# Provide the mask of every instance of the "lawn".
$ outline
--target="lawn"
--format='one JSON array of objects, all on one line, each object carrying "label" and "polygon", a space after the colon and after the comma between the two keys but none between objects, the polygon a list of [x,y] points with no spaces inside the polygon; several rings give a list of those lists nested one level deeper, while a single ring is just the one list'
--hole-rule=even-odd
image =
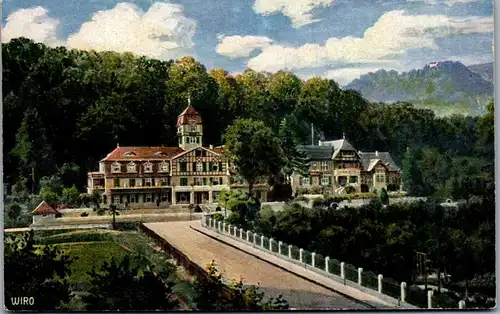
[{"label": "lawn", "polygon": [[90,280],[90,276],[87,274],[95,264],[97,270],[104,261],[110,261],[112,257],[115,257],[119,262],[128,252],[117,243],[113,242],[106,242],[102,241],[100,242],[83,242],[63,243],[53,244],[68,254],[71,258],[76,258],[71,265],[72,274],[69,278],[69,282],[72,284],[77,284],[87,282]]}]

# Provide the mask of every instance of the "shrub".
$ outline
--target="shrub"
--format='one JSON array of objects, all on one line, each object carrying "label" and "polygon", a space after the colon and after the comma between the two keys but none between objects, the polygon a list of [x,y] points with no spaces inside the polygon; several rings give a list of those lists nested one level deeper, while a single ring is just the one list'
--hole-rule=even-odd
[{"label": "shrub", "polygon": [[211,218],[217,221],[223,221],[224,219],[224,215],[221,213],[216,213],[212,214]]},{"label": "shrub", "polygon": [[351,194],[355,192],[355,188],[352,186],[347,186],[345,189],[345,190],[347,194]]},{"label": "shrub", "polygon": [[116,222],[115,225],[115,230],[123,231],[132,230],[139,230],[140,222]]},{"label": "shrub", "polygon": [[[98,208],[97,213],[99,216],[103,216],[105,214],[105,210],[103,209],[99,209]],[[94,210],[95,212],[95,209]]]},{"label": "shrub", "polygon": [[61,218],[62,217],[62,213],[59,212],[55,214],[55,218]]},{"label": "shrub", "polygon": [[319,198],[315,198],[312,203],[313,207],[317,207],[322,205],[324,201],[323,198],[317,197]]},{"label": "shrub", "polygon": [[89,214],[86,212],[84,212],[79,216],[83,217],[87,217]]}]

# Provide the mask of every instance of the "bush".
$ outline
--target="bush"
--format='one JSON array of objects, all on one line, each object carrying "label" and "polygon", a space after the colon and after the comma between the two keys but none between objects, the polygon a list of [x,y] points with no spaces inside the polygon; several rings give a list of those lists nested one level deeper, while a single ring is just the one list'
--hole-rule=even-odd
[{"label": "bush", "polygon": [[140,222],[116,222],[115,225],[115,230],[123,231],[134,230],[139,230]]},{"label": "bush", "polygon": [[221,213],[215,213],[211,215],[211,218],[217,221],[223,221],[224,219],[224,215]]},{"label": "bush", "polygon": [[314,208],[315,207],[318,207],[322,205],[324,201],[322,198],[319,197],[314,199],[312,204]]},{"label": "bush", "polygon": [[79,216],[83,217],[87,217],[89,214],[86,212],[84,212]]},{"label": "bush", "polygon": [[97,213],[99,216],[103,216],[105,214],[105,210],[103,209],[99,209],[98,208]]},{"label": "bush", "polygon": [[355,192],[355,188],[352,186],[348,186],[345,188],[346,194],[351,194]]},{"label": "bush", "polygon": [[55,218],[61,218],[62,217],[62,213],[59,212],[55,214]]}]

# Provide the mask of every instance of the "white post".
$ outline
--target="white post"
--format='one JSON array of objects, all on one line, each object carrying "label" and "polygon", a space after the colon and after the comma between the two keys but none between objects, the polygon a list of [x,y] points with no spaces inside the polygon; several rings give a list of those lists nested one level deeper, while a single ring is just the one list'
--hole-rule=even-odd
[{"label": "white post", "polygon": [[231,226],[229,223],[227,226],[228,230],[228,234],[231,235]]},{"label": "white post", "polygon": [[208,226],[211,227],[212,227],[212,218],[208,218]]},{"label": "white post", "polygon": [[459,309],[465,309],[465,302],[466,301],[463,300],[459,301]]},{"label": "white post", "polygon": [[271,237],[269,240],[269,251],[273,252],[272,251],[272,244],[273,240]]},{"label": "white post", "polygon": [[237,228],[235,225],[234,230],[234,236],[237,237]]},{"label": "white post", "polygon": [[299,260],[302,264],[303,260],[303,250],[301,247],[299,250]]},{"label": "white post", "polygon": [[250,237],[250,231],[247,231],[246,236],[246,241],[249,242],[250,240],[249,241]]},{"label": "white post", "polygon": [[382,284],[383,276],[384,275],[380,274],[378,276],[378,292],[381,293],[382,293]]},{"label": "white post", "polygon": [[340,263],[341,278],[344,279],[345,279],[345,275],[344,268],[345,263],[343,262]]},{"label": "white post", "polygon": [[363,268],[358,268],[358,284],[361,285],[362,285],[362,276]]},{"label": "white post", "polygon": [[288,248],[288,255],[291,260],[292,258],[292,245],[289,245]]},{"label": "white post", "polygon": [[311,256],[312,264],[311,262],[312,267],[315,267],[315,254],[317,253],[313,252],[312,252]]},{"label": "white post", "polygon": [[278,244],[278,253],[281,257],[282,250],[281,252],[282,241],[279,241]]},{"label": "white post", "polygon": [[404,303],[406,302],[406,282],[401,282],[401,302]]},{"label": "white post", "polygon": [[264,247],[264,235],[261,235],[261,247],[265,248]]},{"label": "white post", "polygon": [[432,300],[433,292],[431,289],[429,292],[428,290],[428,297],[427,295],[428,299],[427,297],[428,301],[428,309],[432,309]]},{"label": "white post", "polygon": [[325,272],[327,272],[328,274],[329,270],[329,261],[330,259],[328,255],[326,258],[325,256]]},{"label": "white post", "polygon": [[255,248],[257,236],[257,233],[254,233],[253,236],[253,245]]},{"label": "white post", "polygon": [[226,232],[227,228],[226,230],[226,224],[227,223],[223,222],[223,232]]},{"label": "white post", "polygon": [[206,217],[203,215],[201,217],[201,225],[204,226],[205,226]]},{"label": "white post", "polygon": [[243,233],[244,235],[243,229],[244,228],[240,228],[240,238],[243,239]]},{"label": "white post", "polygon": [[218,221],[218,230],[221,231],[221,227],[222,223],[221,221]]}]

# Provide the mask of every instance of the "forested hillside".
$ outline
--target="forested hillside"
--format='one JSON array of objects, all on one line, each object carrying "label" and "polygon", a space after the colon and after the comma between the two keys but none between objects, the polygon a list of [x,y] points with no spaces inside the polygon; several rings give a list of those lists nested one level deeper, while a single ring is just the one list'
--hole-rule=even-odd
[{"label": "forested hillside", "polygon": [[[488,114],[480,117],[436,117],[433,111],[418,109],[407,103],[386,104],[370,103],[353,90],[342,90],[335,81],[314,77],[304,82],[291,72],[263,73],[248,70],[236,76],[229,75],[222,69],[208,70],[191,57],[165,62],[121,53],[68,50],[64,48],[51,48],[20,37],[2,45],[3,71],[4,180],[11,185],[18,182],[37,189],[40,178],[57,173],[67,187],[75,183],[82,192],[86,182],[86,172],[96,169],[98,161],[119,144],[123,146],[176,145],[175,129],[176,117],[187,104],[187,94],[191,95],[193,106],[201,112],[204,124],[204,144],[221,144],[225,129],[238,118],[254,118],[262,121],[277,131],[282,120],[287,117],[287,124],[299,143],[311,143],[310,124],[314,123],[317,134],[314,140],[340,138],[344,132],[347,139],[360,150],[390,151],[397,162],[413,172],[407,184],[417,186],[413,194],[448,193],[469,175],[480,176],[492,182],[493,172],[493,103],[489,108]],[[403,165],[403,157],[409,146],[412,154]]]},{"label": "forested hillside", "polygon": [[346,88],[359,91],[363,96],[372,101],[392,102],[397,101],[409,101],[421,107],[433,109],[441,115],[453,113],[460,113],[472,115],[484,114],[486,104],[493,95],[494,88],[492,80],[488,80],[488,69],[488,65],[478,65],[470,68],[459,62],[447,61],[442,61],[433,66],[426,65],[422,68],[400,73],[393,71],[382,70],[364,75],[348,84]]}]

